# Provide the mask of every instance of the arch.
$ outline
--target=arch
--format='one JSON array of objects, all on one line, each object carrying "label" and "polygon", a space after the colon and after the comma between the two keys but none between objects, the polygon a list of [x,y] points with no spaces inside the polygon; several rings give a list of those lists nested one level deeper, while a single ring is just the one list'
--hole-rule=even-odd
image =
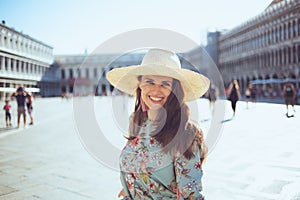
[{"label": "arch", "polygon": [[295,74],[291,72],[290,71],[289,78],[296,79],[297,78],[296,75],[297,74]]},{"label": "arch", "polygon": [[278,79],[278,75],[276,74],[275,74],[271,77],[274,79]]}]

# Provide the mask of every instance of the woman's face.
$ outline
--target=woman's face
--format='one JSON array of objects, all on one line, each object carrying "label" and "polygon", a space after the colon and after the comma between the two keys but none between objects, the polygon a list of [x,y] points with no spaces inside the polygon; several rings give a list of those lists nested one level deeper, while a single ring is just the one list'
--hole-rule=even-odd
[{"label": "woman's face", "polygon": [[142,99],[149,108],[152,106],[156,104],[163,105],[166,103],[167,99],[171,92],[172,88],[173,79],[169,77],[152,75],[144,75],[146,76],[142,76],[139,87],[140,87],[141,91],[141,97]]}]

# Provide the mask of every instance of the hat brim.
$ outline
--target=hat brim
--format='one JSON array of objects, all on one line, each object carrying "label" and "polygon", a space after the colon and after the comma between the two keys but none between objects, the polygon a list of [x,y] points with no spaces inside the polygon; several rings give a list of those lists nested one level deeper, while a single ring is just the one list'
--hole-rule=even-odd
[{"label": "hat brim", "polygon": [[137,77],[137,76],[150,75],[154,75],[170,77],[179,80],[182,86],[184,93],[184,102],[195,100],[202,96],[208,89],[210,83],[209,79],[202,75],[193,71],[186,69],[175,68],[171,68],[163,66],[134,65],[134,66],[125,67],[117,68],[113,69],[106,74],[107,80],[116,88],[126,93],[134,96],[139,83]]}]

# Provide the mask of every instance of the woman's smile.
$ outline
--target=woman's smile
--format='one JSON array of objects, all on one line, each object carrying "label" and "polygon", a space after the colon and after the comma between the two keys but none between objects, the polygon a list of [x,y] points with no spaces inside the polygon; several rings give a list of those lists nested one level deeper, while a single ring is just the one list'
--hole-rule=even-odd
[{"label": "woman's smile", "polygon": [[158,103],[163,102],[161,101],[165,98],[163,97],[159,97],[149,96],[149,99],[154,103]]},{"label": "woman's smile", "polygon": [[139,86],[141,90],[141,97],[142,99],[149,108],[151,108],[151,106],[155,104],[164,105],[166,101],[172,90],[172,87],[173,79],[169,77],[160,76],[156,76],[154,75],[152,76],[142,76],[142,78]]}]

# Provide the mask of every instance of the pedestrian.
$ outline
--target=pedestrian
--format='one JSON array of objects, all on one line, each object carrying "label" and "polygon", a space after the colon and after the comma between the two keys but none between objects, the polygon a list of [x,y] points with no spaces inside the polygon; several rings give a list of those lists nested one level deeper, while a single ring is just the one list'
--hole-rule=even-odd
[{"label": "pedestrian", "polygon": [[250,100],[251,96],[251,86],[249,85],[246,90],[245,93],[246,103],[246,107],[248,110],[248,104]]},{"label": "pedestrian", "polygon": [[143,58],[141,65],[118,68],[114,69],[107,73],[107,79],[113,86],[128,94],[137,96],[134,111],[130,118],[130,124],[128,140],[120,155],[121,182],[123,187],[118,196],[124,199],[204,199],[202,192],[202,165],[207,153],[207,149],[204,141],[204,137],[201,130],[196,123],[190,120],[189,109],[185,102],[196,100],[206,92],[209,86],[209,80],[200,74],[187,69],[181,69],[180,60],[174,52],[167,50],[154,48],[149,50]]},{"label": "pedestrian", "polygon": [[255,85],[249,85],[250,88],[251,98],[252,103],[256,103],[257,101],[257,96],[256,98],[257,94],[257,90]]},{"label": "pedestrian", "polygon": [[14,93],[13,92],[12,97],[15,97],[17,102],[17,128],[21,127],[20,126],[20,121],[21,115],[23,116],[24,128],[26,127],[26,113],[25,104],[27,96],[27,91],[26,93],[23,86],[21,86],[17,88],[16,93]]},{"label": "pedestrian", "polygon": [[29,125],[33,125],[33,119],[32,110],[33,112],[32,100],[33,98],[31,94],[30,96],[29,92],[27,95],[26,102],[27,111],[30,119],[30,121]]},{"label": "pedestrian", "polygon": [[288,80],[287,80],[283,87],[283,96],[284,98],[287,111],[286,115],[287,117],[291,116],[289,114],[289,105],[291,105],[293,109],[294,113],[295,111],[294,105],[296,96],[296,90],[293,84]]},{"label": "pedestrian", "polygon": [[12,126],[11,119],[11,114],[10,109],[11,111],[11,105],[9,104],[9,100],[7,99],[5,100],[5,104],[3,108],[3,109],[5,112],[5,119],[6,125],[7,127],[11,127]]},{"label": "pedestrian", "polygon": [[236,112],[236,108],[237,100],[238,102],[241,98],[238,82],[237,80],[233,80],[231,84],[229,85],[228,92],[228,99],[231,103],[231,105],[233,112],[233,117],[235,116]]},{"label": "pedestrian", "polygon": [[209,101],[210,110],[211,110],[213,114],[214,112],[215,103],[219,95],[219,93],[218,89],[215,85],[215,84],[211,82],[209,89],[207,93],[207,97]]}]

